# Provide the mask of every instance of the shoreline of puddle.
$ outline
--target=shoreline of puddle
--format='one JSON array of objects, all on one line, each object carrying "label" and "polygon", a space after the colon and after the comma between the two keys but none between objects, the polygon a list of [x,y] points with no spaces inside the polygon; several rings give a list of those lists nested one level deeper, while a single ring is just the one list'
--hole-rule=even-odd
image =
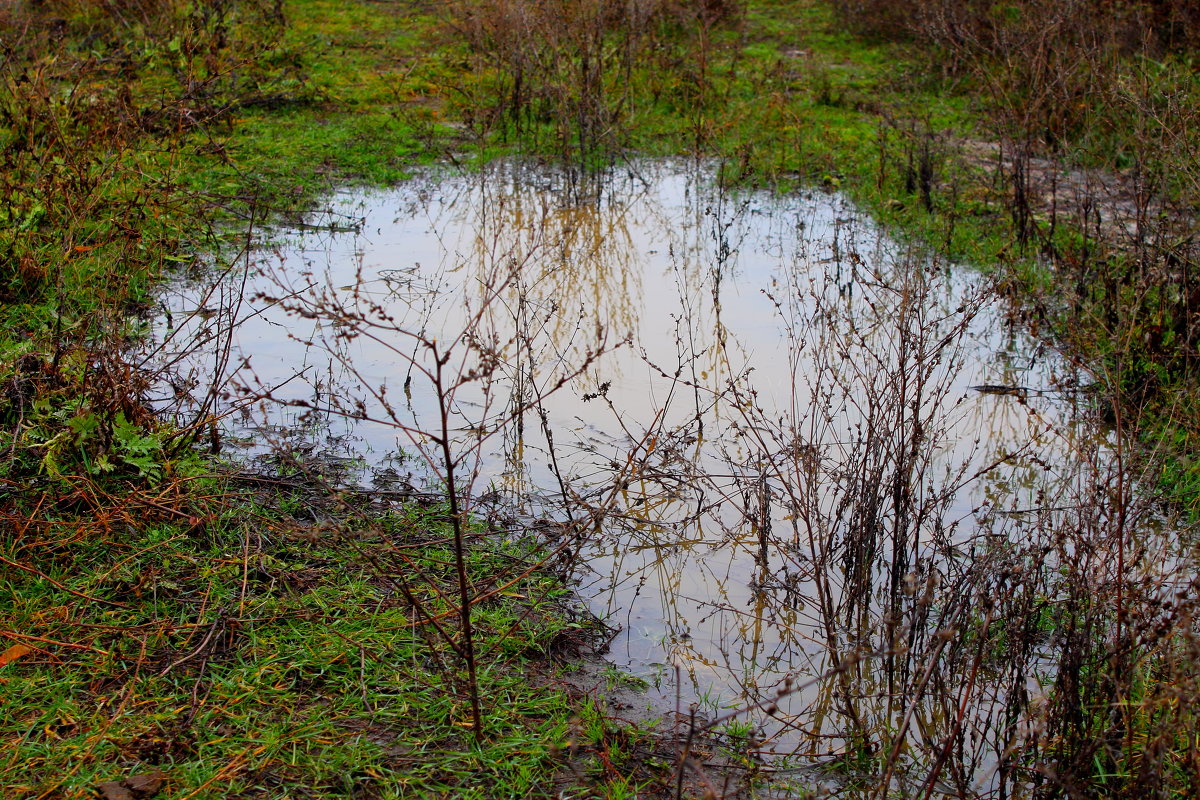
[{"label": "shoreline of puddle", "polygon": [[[880,379],[900,347],[887,338],[896,318],[914,327],[934,350],[910,372],[929,384],[919,403],[887,411],[922,432],[908,437],[931,482],[927,509],[944,540],[917,558],[949,559],[981,538],[1020,530],[1022,508],[1046,506],[1047,483],[1067,472],[1094,424],[1075,392],[1087,379],[1018,329],[979,275],[893,240],[842,197],[817,191],[786,195],[721,188],[714,165],[647,159],[585,181],[563,169],[505,161],[472,174],[430,173],[391,189],[340,193],[300,231],[278,230],[220,285],[181,281],[166,289],[151,341],[174,337],[180,348],[158,354],[184,374],[168,392],[174,401],[204,395],[204,371],[216,369],[204,345],[232,335],[229,365],[249,364],[220,379],[235,406],[269,386],[270,401],[244,405],[226,439],[250,438],[247,457],[270,458],[265,440],[342,467],[385,491],[422,492],[431,487],[414,456],[438,399],[420,382],[422,341],[457,341],[469,355],[486,347],[452,336],[472,320],[488,319],[473,335],[503,354],[503,368],[484,390],[467,386],[448,406],[466,453],[488,441],[466,494],[515,519],[567,521],[548,498],[569,484],[574,502],[585,502],[596,535],[574,552],[576,588],[595,613],[621,628],[607,658],[647,685],[647,706],[672,713],[695,705],[712,717],[736,706],[764,705],[783,687],[830,671],[827,636],[813,620],[816,591],[817,569],[796,529],[801,505],[811,528],[840,524],[850,500],[823,485],[845,479],[855,468],[856,432],[872,420],[854,391],[887,393],[892,383]],[[778,697],[778,713],[752,716],[770,750],[787,750],[805,738],[776,725],[777,717],[811,717],[824,688]],[[946,499],[936,491],[993,464]],[[577,385],[562,382],[579,363],[587,364]],[[904,309],[906,291],[931,307]],[[833,341],[845,352],[819,353]]]}]

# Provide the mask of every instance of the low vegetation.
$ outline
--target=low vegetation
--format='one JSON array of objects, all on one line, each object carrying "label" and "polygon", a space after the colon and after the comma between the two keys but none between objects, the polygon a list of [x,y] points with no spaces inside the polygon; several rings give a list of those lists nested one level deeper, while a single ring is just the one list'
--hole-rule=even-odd
[{"label": "low vegetation", "polygon": [[[595,169],[637,152],[718,159],[728,182],[843,189],[902,234],[992,273],[1013,299],[1013,315],[1093,371],[1126,469],[1113,489],[1115,516],[1098,515],[1086,536],[1053,531],[1066,573],[1054,582],[1018,581],[1030,553],[990,555],[998,571],[972,579],[1025,615],[1021,631],[986,611],[959,641],[925,640],[934,662],[948,649],[966,671],[994,669],[995,631],[1026,650],[1013,664],[1053,659],[1058,680],[1038,699],[1022,696],[1022,720],[1042,727],[1004,753],[1010,782],[1033,796],[1192,797],[1197,790],[1195,575],[1164,593],[1134,572],[1154,554],[1131,552],[1131,475],[1150,499],[1193,511],[1200,500],[1195,217],[1200,190],[1195,59],[1200,22],[1190,3],[1105,0],[940,3],[815,0],[364,2],[233,0],[20,0],[0,5],[0,444],[0,695],[0,793],[14,797],[146,796],[164,790],[172,797],[620,796],[716,792],[682,780],[688,753],[610,719],[602,705],[561,680],[556,665],[604,638],[596,622],[578,613],[547,555],[519,531],[489,531],[457,509],[452,471],[446,497],[395,504],[334,489],[287,459],[268,475],[223,465],[210,408],[180,426],[161,421],[148,399],[156,381],[130,347],[154,301],[153,285],[171,272],[244,257],[259,225],[294,218],[334,185],[395,182],[417,163],[470,164],[508,153]],[[859,741],[846,791],[882,797],[902,760],[903,729],[894,742]],[[961,711],[936,754],[925,797],[968,734]],[[933,673],[904,662],[923,692]],[[949,794],[971,790],[964,771]]]},{"label": "low vegetation", "polygon": [[[990,175],[1002,190],[1001,205],[1011,218],[1011,236],[1025,251],[1039,256],[1034,270],[1017,270],[1020,297],[1036,296],[1038,310],[1052,322],[1056,336],[1080,354],[1103,363],[1111,389],[1144,416],[1137,427],[1176,456],[1163,487],[1177,502],[1196,503],[1194,481],[1185,465],[1194,449],[1197,348],[1196,213],[1200,195],[1200,168],[1196,137],[1200,91],[1193,63],[1200,41],[1200,16],[1191,4],[1171,1],[1077,0],[1060,3],[888,3],[838,0],[838,20],[865,35],[914,44],[928,54],[915,62],[925,76],[968,100],[980,121],[980,134],[992,143]],[[941,204],[954,214],[955,198]],[[1040,282],[1051,291],[1034,291]]]},{"label": "low vegetation", "polygon": [[[473,623],[484,658],[477,678],[484,697],[481,744],[471,744],[472,713],[452,646],[440,637],[432,621],[452,614],[453,572],[444,507],[375,507],[369,498],[345,497],[338,503],[296,474],[273,479],[178,475],[151,488],[112,487],[116,497],[103,497],[92,482],[45,502],[39,514],[11,505],[4,523],[22,531],[19,546],[9,548],[6,610],[4,754],[0,768],[7,797],[87,797],[107,783],[157,777],[172,797],[399,796],[527,797],[549,791],[575,765],[575,783],[626,781],[639,770],[620,761],[637,740],[609,724],[598,706],[555,677],[552,663],[586,650],[598,632],[593,621],[576,618],[558,580],[533,576],[474,606]],[[535,557],[516,542],[475,547],[468,562],[473,585],[482,593],[517,563]]]}]

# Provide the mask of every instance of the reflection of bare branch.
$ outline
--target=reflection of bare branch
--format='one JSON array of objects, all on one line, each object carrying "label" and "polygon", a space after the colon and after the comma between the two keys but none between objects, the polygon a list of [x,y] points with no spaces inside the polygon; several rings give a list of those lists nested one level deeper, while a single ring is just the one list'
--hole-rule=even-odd
[{"label": "reflection of bare branch", "polygon": [[[612,642],[630,663],[679,674],[681,684],[660,689],[703,705],[709,719],[752,723],[760,752],[798,755],[874,781],[869,791],[972,795],[1013,788],[1022,752],[1054,746],[1038,733],[1040,681],[1080,703],[1089,690],[1068,676],[1112,634],[1105,610],[1089,605],[1089,590],[1122,598],[1118,606],[1175,591],[1188,577],[1161,538],[1145,535],[1152,514],[1131,501],[1130,478],[1112,464],[1111,444],[1067,393],[978,394],[970,386],[1054,385],[1053,364],[1031,375],[1034,360],[988,309],[995,297],[915,248],[893,245],[835,200],[735,196],[697,176],[665,171],[679,193],[674,204],[653,205],[653,183],[622,176],[610,192],[568,196],[531,187],[523,167],[503,166],[496,175],[447,182],[442,201],[416,190],[405,213],[436,226],[461,223],[458,233],[438,233],[443,260],[435,266],[375,265],[356,243],[348,272],[263,268],[278,286],[254,285],[272,312],[287,309],[306,360],[292,367],[312,392],[262,387],[252,368],[241,369],[242,403],[273,398],[315,427],[340,419],[385,430],[382,448],[400,439],[440,486],[420,496],[454,498],[453,520],[486,508],[506,531],[536,515],[556,565],[572,571],[595,602],[625,616],[626,630]],[[444,636],[461,636],[450,621],[508,581],[499,577],[486,586],[448,589],[436,618]],[[644,218],[674,226],[656,239],[638,230]],[[620,194],[636,183],[643,205],[622,207]],[[1051,619],[1081,626],[1051,634]]]}]

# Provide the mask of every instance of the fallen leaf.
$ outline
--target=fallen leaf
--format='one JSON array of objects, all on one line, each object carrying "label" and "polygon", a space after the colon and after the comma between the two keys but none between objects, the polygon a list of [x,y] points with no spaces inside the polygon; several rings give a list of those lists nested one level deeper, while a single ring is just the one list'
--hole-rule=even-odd
[{"label": "fallen leaf", "polygon": [[154,770],[153,772],[132,776],[126,779],[125,783],[129,788],[142,797],[149,797],[160,791],[164,783],[165,775],[161,770]]},{"label": "fallen leaf", "polygon": [[103,800],[135,800],[135,797],[129,789],[125,786],[123,781],[110,781],[99,784],[97,788]]},{"label": "fallen leaf", "polygon": [[110,781],[99,784],[96,788],[104,800],[143,800],[157,794],[163,787],[165,775],[161,770],[155,770],[151,772],[131,776],[121,781]]},{"label": "fallen leaf", "polygon": [[16,660],[33,651],[33,649],[24,645],[18,644],[10,647],[2,653],[0,653],[0,668]]}]

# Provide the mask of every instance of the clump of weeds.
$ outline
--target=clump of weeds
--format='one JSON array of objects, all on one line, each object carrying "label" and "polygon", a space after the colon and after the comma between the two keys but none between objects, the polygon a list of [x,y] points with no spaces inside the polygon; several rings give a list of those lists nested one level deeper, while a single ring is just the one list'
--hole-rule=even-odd
[{"label": "clump of weeds", "polygon": [[617,4],[586,0],[562,0],[546,3],[517,0],[492,0],[482,3],[448,3],[444,12],[445,23],[465,47],[474,66],[469,80],[456,86],[464,102],[460,111],[481,135],[499,134],[556,154],[569,163],[600,165],[628,144],[630,123],[659,102],[677,103],[677,109],[703,107],[717,100],[713,73],[716,53],[736,41],[736,32],[746,18],[744,3],[708,0],[694,4],[658,0],[646,3]]}]

